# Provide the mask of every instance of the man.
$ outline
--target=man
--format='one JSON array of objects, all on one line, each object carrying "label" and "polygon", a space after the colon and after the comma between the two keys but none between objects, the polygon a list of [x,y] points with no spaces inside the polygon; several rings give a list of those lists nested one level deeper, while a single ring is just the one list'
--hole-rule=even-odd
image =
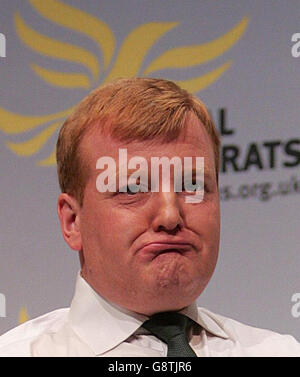
[{"label": "man", "polygon": [[[294,338],[247,326],[197,307],[196,300],[205,288],[213,273],[217,260],[219,246],[220,216],[218,184],[219,140],[216,130],[204,105],[195,97],[166,80],[137,78],[118,80],[94,91],[80,103],[61,129],[57,145],[57,161],[59,182],[62,192],[59,197],[57,207],[63,236],[68,245],[79,253],[81,269],[77,279],[75,293],[70,309],[60,309],[28,322],[0,337],[0,355],[7,356],[244,356],[300,356],[300,346]],[[169,175],[160,168],[155,178],[152,161],[169,161]],[[186,184],[188,172],[192,178],[193,193]],[[129,161],[139,161],[140,169]],[[197,162],[205,161],[199,168]],[[191,158],[192,164],[184,165]],[[197,178],[204,177],[204,183]]]}]

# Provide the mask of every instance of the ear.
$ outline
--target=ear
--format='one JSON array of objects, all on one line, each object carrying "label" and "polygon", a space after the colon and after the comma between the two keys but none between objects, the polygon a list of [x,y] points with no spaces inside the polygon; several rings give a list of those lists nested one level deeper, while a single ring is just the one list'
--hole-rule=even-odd
[{"label": "ear", "polygon": [[65,240],[71,249],[80,251],[82,248],[82,243],[80,229],[80,206],[75,198],[65,193],[59,195],[57,206],[57,211],[60,223],[62,234]]}]

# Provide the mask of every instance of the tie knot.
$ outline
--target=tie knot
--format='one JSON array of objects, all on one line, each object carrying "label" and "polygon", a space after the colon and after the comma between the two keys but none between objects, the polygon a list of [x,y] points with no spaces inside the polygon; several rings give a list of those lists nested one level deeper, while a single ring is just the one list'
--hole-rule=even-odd
[{"label": "tie knot", "polygon": [[186,316],[182,314],[175,312],[164,312],[155,314],[148,320],[142,326],[163,341],[168,344],[174,338],[180,335],[187,338],[187,329],[192,320]]}]

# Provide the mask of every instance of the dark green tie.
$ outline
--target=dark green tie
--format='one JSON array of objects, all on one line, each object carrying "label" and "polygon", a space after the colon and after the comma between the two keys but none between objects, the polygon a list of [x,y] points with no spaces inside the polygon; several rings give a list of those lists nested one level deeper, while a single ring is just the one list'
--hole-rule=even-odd
[{"label": "dark green tie", "polygon": [[167,356],[170,357],[197,357],[197,356],[190,346],[188,340],[187,330],[193,321],[186,316],[182,314],[175,312],[165,312],[161,313],[158,313],[154,315],[142,325],[142,326],[168,345],[168,351]]}]

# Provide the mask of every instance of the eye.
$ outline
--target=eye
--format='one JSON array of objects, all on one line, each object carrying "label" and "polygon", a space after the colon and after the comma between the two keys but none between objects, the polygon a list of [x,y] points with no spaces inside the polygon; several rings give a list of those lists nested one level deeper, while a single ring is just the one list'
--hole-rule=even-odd
[{"label": "eye", "polygon": [[119,189],[118,193],[120,194],[135,195],[137,193],[135,185],[129,185],[125,186]]},{"label": "eye", "polygon": [[148,188],[145,186],[139,185],[141,186],[134,184],[128,184],[128,185],[121,188],[120,188],[118,193],[121,194],[126,194],[132,196],[137,194],[140,193],[148,192]]},{"label": "eye", "polygon": [[191,192],[198,191],[204,188],[206,191],[206,185],[204,185],[202,181],[200,182],[192,181],[194,182],[188,182],[185,184],[183,184],[183,190],[186,191]]}]

